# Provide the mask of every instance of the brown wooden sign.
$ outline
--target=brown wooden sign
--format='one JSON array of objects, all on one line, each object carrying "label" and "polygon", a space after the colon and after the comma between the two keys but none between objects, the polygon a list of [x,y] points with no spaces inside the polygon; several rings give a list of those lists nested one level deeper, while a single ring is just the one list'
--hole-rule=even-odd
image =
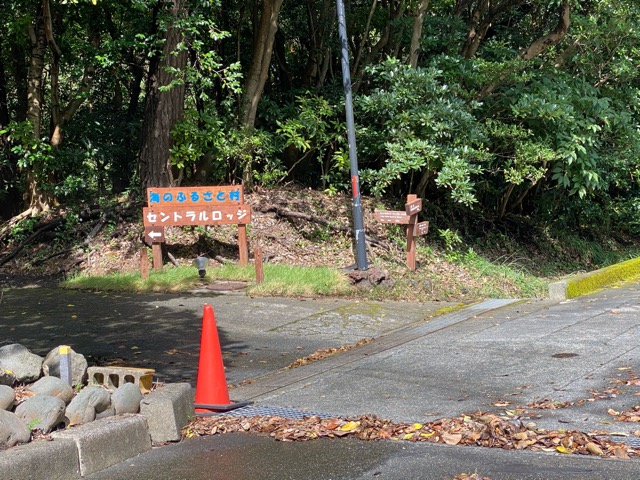
[{"label": "brown wooden sign", "polygon": [[374,210],[374,218],[381,223],[396,224],[407,224],[412,223],[412,218],[404,212],[400,211],[386,211]]},{"label": "brown wooden sign", "polygon": [[422,222],[418,223],[418,214],[422,209],[422,200],[415,195],[408,195],[405,207],[405,211],[374,211],[374,218],[381,223],[392,224],[401,224],[405,226],[406,242],[406,265],[411,271],[415,271],[416,267],[416,243],[415,238],[419,236],[426,235],[428,231],[429,222]]},{"label": "brown wooden sign", "polygon": [[419,198],[415,200],[406,204],[405,206],[405,210],[407,215],[414,215],[418,213],[422,210],[422,199]]},{"label": "brown wooden sign", "polygon": [[165,242],[164,227],[171,226],[206,225],[223,225],[234,224],[238,225],[239,264],[245,266],[248,262],[248,250],[246,226],[251,220],[251,212],[250,205],[244,203],[243,185],[229,185],[225,186],[147,188],[147,194],[148,206],[143,208],[143,221],[145,228],[145,242],[152,244],[154,269],[158,270],[162,269],[161,243]]},{"label": "brown wooden sign", "polygon": [[146,243],[150,244],[155,243],[165,243],[165,232],[164,227],[155,227],[145,227],[144,237]]},{"label": "brown wooden sign", "polygon": [[152,206],[143,208],[143,217],[144,225],[148,227],[154,226],[162,226],[213,225],[235,224],[242,225],[250,224],[251,216],[250,205],[232,205],[220,204],[211,206]]},{"label": "brown wooden sign", "polygon": [[429,223],[430,222],[426,221],[424,222],[420,222],[415,225],[414,231],[413,233],[414,237],[419,236],[423,236],[427,234],[429,229]]}]

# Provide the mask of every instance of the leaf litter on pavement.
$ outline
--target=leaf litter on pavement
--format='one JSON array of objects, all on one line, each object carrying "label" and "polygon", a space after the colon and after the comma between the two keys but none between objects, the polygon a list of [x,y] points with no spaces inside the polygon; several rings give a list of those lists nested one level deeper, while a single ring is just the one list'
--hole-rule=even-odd
[{"label": "leaf litter on pavement", "polygon": [[371,415],[348,418],[322,418],[318,416],[309,416],[301,420],[270,416],[240,417],[225,416],[198,418],[190,423],[183,431],[185,438],[239,432],[244,432],[268,436],[279,441],[306,441],[322,438],[353,437],[362,440],[387,440],[436,443],[452,445],[478,446],[511,450],[525,450],[629,459],[632,456],[640,456],[640,451],[627,444],[614,442],[603,436],[576,431],[535,429],[517,420],[509,420],[491,413],[478,412],[453,418],[445,418],[427,423],[396,423]]}]

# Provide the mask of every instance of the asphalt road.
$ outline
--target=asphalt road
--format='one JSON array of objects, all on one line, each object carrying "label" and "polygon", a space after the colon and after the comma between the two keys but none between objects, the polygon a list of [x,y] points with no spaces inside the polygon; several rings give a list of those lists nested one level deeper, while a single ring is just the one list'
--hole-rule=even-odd
[{"label": "asphalt road", "polygon": [[[0,337],[3,343],[20,342],[40,355],[64,342],[95,361],[156,368],[159,381],[193,381],[196,375],[202,304],[214,305],[229,384],[255,379],[230,391],[234,400],[252,400],[257,407],[304,409],[342,415],[373,413],[393,420],[426,422],[437,418],[480,410],[505,414],[505,410],[537,401],[567,402],[567,408],[533,411],[538,415],[524,420],[536,422],[540,428],[594,430],[624,433],[628,442],[639,441],[632,433],[640,426],[615,421],[607,409],[624,410],[639,404],[640,385],[624,382],[640,372],[640,289],[636,283],[567,302],[529,301],[508,304],[487,302],[450,312],[450,304],[375,303],[334,300],[254,299],[242,296],[212,296],[208,294],[135,296],[64,291],[48,288],[4,289],[0,301]],[[565,455],[391,442],[361,442],[347,439],[296,443],[285,443],[243,434],[189,440],[161,448],[88,477],[94,479],[242,479],[246,478],[337,479],[393,478],[449,479],[460,473],[478,473],[494,479],[640,479],[640,462]],[[289,363],[318,349],[350,344],[374,336],[372,343],[294,370],[281,370]]]}]

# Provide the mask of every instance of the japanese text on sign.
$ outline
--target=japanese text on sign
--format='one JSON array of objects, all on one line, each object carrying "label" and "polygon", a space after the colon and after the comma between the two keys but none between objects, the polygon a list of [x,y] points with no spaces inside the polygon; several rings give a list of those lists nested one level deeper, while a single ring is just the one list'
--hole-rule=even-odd
[{"label": "japanese text on sign", "polygon": [[147,188],[148,206],[174,206],[232,204],[241,204],[244,202],[242,185],[237,186],[218,186],[196,187]]},{"label": "japanese text on sign", "polygon": [[143,220],[145,226],[173,226],[196,225],[246,224],[250,223],[251,214],[249,205],[217,205],[212,207],[200,206],[196,206],[182,207],[178,206],[162,207],[143,207]]}]

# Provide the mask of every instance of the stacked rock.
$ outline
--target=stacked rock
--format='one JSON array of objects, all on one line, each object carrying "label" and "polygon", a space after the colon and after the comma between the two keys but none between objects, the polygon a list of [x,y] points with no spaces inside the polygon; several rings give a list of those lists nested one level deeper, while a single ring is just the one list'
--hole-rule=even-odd
[{"label": "stacked rock", "polygon": [[[125,383],[112,392],[103,386],[91,386],[84,388],[87,376],[87,362],[84,356],[71,350],[71,373],[72,385],[60,378],[60,347],[55,348],[44,358],[32,353],[21,344],[12,344],[0,347],[0,446],[9,447],[30,441],[33,432],[47,434],[54,430],[90,422],[98,418],[129,413],[138,413],[143,396],[138,385],[131,383]],[[25,385],[18,399],[14,386]]]}]

